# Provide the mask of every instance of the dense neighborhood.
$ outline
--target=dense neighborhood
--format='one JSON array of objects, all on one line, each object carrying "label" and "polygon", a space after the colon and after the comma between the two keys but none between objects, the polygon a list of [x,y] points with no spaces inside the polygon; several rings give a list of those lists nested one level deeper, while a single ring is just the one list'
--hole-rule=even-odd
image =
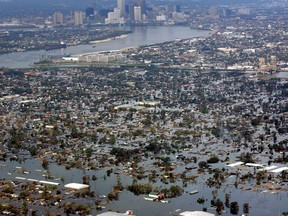
[{"label": "dense neighborhood", "polygon": [[197,2],[182,4],[147,4],[143,1],[131,1],[131,6],[138,15],[128,13],[120,0],[115,10],[101,11],[85,16],[78,11],[69,15],[54,11],[53,15],[46,15],[52,11],[43,12],[43,17],[0,17],[0,54],[44,49],[47,43],[54,46],[96,46],[100,43],[129,37],[131,31],[122,26],[170,26],[179,25],[210,32],[208,36],[174,40],[156,44],[131,47],[120,50],[106,51],[63,56],[56,58],[45,57],[35,64],[25,68],[0,68],[0,215],[94,215],[106,216],[133,215],[185,216],[240,215],[288,215],[287,203],[288,189],[288,117],[287,32],[286,1],[257,3],[216,6]]}]

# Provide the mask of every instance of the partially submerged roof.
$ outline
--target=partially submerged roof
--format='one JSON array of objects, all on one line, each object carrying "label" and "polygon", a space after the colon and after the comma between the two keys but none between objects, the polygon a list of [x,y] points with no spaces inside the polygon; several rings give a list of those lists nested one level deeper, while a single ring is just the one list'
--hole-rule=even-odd
[{"label": "partially submerged roof", "polygon": [[180,213],[180,215],[178,216],[215,216],[214,214],[206,212],[200,211],[187,211]]},{"label": "partially submerged roof", "polygon": [[89,185],[77,183],[68,183],[70,184],[66,184],[64,187],[66,188],[78,190],[85,189],[89,188]]},{"label": "partially submerged roof", "polygon": [[271,172],[276,173],[279,173],[283,171],[288,170],[288,167],[283,167],[273,170],[269,171]]},{"label": "partially submerged roof", "polygon": [[272,166],[266,167],[262,169],[259,170],[261,171],[269,171],[277,168],[277,166],[273,165]]},{"label": "partially submerged roof", "polygon": [[263,167],[265,166],[261,164],[251,163],[246,163],[245,166],[259,167]]},{"label": "partially submerged roof", "polygon": [[104,213],[98,214],[98,216],[123,216],[123,214],[122,213],[112,212],[106,212]]},{"label": "partially submerged roof", "polygon": [[96,216],[126,216],[124,215],[128,216],[131,215],[129,216],[133,216],[133,214],[132,210],[127,210],[126,213],[121,213],[113,212],[109,211],[104,213],[99,214]]},{"label": "partially submerged roof", "polygon": [[239,166],[244,164],[244,162],[236,162],[231,164],[227,165],[230,167],[232,167]]}]

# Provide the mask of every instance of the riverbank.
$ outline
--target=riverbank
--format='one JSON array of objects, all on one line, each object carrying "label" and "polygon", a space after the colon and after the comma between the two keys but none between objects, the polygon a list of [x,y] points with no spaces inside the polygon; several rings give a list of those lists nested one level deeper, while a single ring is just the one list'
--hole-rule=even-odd
[{"label": "riverbank", "polygon": [[[43,55],[56,56],[62,56],[68,53],[72,55],[102,51],[119,50],[130,47],[136,47],[144,45],[150,45],[160,43],[167,41],[172,41],[178,38],[182,39],[186,38],[201,37],[207,37],[211,31],[205,31],[193,30],[188,27],[174,26],[152,26],[150,27],[133,27],[126,29],[134,32],[129,34],[129,36],[124,38],[120,40],[111,40],[104,43],[99,43],[94,46],[92,44],[88,44],[90,40],[85,44],[81,44],[74,46],[69,46],[65,49],[48,51],[43,50],[37,51],[27,51],[19,53],[13,53],[2,55],[0,55],[0,67],[15,68],[22,68],[27,67],[35,62],[39,62],[39,56]],[[101,38],[96,38],[96,40],[101,40]],[[123,28],[118,28],[120,31]]]},{"label": "riverbank", "polygon": [[[7,31],[7,35],[0,35],[0,40],[7,40],[6,44],[2,44],[0,47],[0,55],[12,53],[17,52],[22,52],[42,50],[47,50],[46,44],[60,44],[60,42],[65,44],[68,46],[76,46],[82,44],[89,44],[90,41],[99,40],[104,40],[117,39],[129,34],[133,32],[129,30],[105,29],[96,29],[85,27],[84,30],[74,27],[76,28],[60,28],[56,30],[54,29],[36,29],[29,34],[22,34],[26,36],[19,37],[16,31],[11,32]],[[38,40],[34,40],[34,36],[36,38],[38,34],[45,35]],[[51,49],[48,50],[53,50],[53,48]]]},{"label": "riverbank", "polygon": [[127,38],[128,36],[127,34],[123,34],[115,37],[106,38],[108,39],[98,40],[90,41],[89,44],[97,44],[112,41],[110,40],[115,40]]}]

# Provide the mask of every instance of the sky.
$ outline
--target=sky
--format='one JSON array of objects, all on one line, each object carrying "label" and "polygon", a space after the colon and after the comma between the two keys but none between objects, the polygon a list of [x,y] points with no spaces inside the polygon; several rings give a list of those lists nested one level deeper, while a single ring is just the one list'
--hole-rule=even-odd
[{"label": "sky", "polygon": [[[7,16],[16,17],[20,17],[22,14],[26,16],[33,13],[35,16],[35,13],[40,16],[42,15],[47,16],[53,12],[58,11],[69,13],[70,11],[77,10],[85,10],[87,7],[92,5],[92,0],[0,0],[0,19]],[[182,6],[186,2],[190,4],[193,2],[201,3],[206,4],[204,3],[213,4],[227,4],[244,3],[249,3],[257,1],[263,1],[263,0],[145,0],[148,2],[158,2],[161,4],[167,4],[170,2],[178,3]],[[101,8],[105,7],[110,9],[116,6],[117,0],[96,0],[97,4]],[[134,0],[126,0],[126,2],[132,1]],[[269,0],[264,0],[265,2]]]}]

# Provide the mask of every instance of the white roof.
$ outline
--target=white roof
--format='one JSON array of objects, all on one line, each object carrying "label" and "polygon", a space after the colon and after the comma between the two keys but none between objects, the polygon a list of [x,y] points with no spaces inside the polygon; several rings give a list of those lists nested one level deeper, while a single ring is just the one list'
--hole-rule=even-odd
[{"label": "white roof", "polygon": [[53,185],[59,185],[61,184],[57,182],[43,181],[39,181],[39,183]]},{"label": "white roof", "polygon": [[25,103],[36,102],[36,100],[24,100],[19,102],[22,103],[20,104]]},{"label": "white roof", "polygon": [[96,216],[123,216],[123,214],[122,213],[110,212],[106,212],[104,213],[99,214]]},{"label": "white roof", "polygon": [[274,165],[271,166],[267,167],[266,167],[262,169],[259,170],[262,171],[267,171],[272,170],[278,167]]},{"label": "white roof", "polygon": [[89,185],[77,183],[71,183],[67,184],[64,186],[65,188],[74,189],[78,190],[85,189],[89,188]]},{"label": "white roof", "polygon": [[253,163],[247,163],[244,165],[248,166],[257,167],[262,167],[265,165]]},{"label": "white roof", "polygon": [[98,216],[130,216],[128,215],[133,216],[132,213],[133,215],[132,211],[128,210],[126,213],[122,213],[112,212],[109,211],[101,214],[96,215]]},{"label": "white roof", "polygon": [[17,179],[22,180],[26,180],[26,178],[22,177],[14,177]]},{"label": "white roof", "polygon": [[288,167],[283,167],[273,170],[269,171],[271,172],[276,173],[279,173],[285,170],[288,170]]},{"label": "white roof", "polygon": [[244,162],[236,162],[228,165],[229,167],[233,167],[238,166],[244,164]]},{"label": "white roof", "polygon": [[200,211],[187,211],[180,213],[180,215],[178,216],[215,216],[214,214],[206,212]]}]

